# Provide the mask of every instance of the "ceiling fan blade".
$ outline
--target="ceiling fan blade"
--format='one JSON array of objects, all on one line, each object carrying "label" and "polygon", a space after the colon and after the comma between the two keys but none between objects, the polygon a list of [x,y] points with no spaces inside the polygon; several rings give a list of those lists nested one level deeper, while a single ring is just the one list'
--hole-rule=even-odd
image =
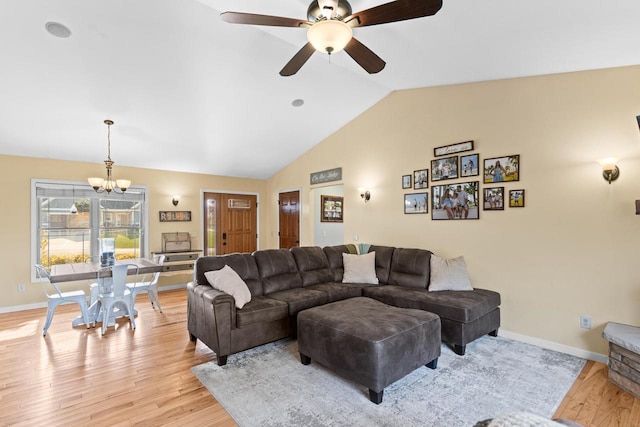
[{"label": "ceiling fan blade", "polygon": [[353,37],[345,47],[344,50],[363,68],[370,74],[378,73],[385,67],[386,63],[377,55],[363,44]]},{"label": "ceiling fan blade", "polygon": [[434,15],[442,8],[442,0],[397,0],[355,13],[345,18],[343,21],[353,27],[359,27],[375,25],[400,21]]},{"label": "ceiling fan blade", "polygon": [[315,48],[310,44],[312,43],[307,43],[303,48],[298,51],[294,56],[285,66],[279,73],[282,76],[290,76],[295,74],[307,61],[312,55],[315,51]]},{"label": "ceiling fan blade", "polygon": [[259,25],[268,26],[295,27],[307,27],[311,25],[309,21],[298,19],[274,16],[236,12],[221,12],[221,17],[225,22],[239,24]]}]

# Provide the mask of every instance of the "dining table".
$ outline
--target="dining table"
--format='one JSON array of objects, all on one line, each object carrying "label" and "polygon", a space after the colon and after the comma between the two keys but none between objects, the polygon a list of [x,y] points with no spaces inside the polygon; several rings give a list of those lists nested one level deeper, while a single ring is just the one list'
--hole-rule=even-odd
[{"label": "dining table", "polygon": [[[86,280],[94,280],[97,282],[110,281],[111,271],[107,270],[98,262],[87,262],[85,263],[73,263],[52,265],[50,271],[50,282],[55,283]],[[125,259],[115,260],[115,264],[125,264],[134,265],[138,267],[137,269],[133,268],[128,268],[128,275],[143,275],[162,271],[162,266],[146,258],[133,258],[131,259]],[[100,309],[101,305],[99,300],[97,287],[91,289],[90,304],[88,308],[89,322],[94,323],[100,319]],[[72,320],[72,326],[84,325],[84,320],[81,315]],[[112,325],[117,315],[110,317],[109,324]],[[134,317],[138,311],[134,309]],[[100,270],[100,278],[97,277]]]}]

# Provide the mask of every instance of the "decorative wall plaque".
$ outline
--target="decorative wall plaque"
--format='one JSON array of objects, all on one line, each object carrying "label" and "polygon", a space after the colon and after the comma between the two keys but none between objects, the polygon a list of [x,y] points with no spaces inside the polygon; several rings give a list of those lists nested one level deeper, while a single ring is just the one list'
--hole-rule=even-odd
[{"label": "decorative wall plaque", "polygon": [[310,183],[311,185],[329,182],[342,180],[342,168],[341,167],[318,172],[310,173]]}]

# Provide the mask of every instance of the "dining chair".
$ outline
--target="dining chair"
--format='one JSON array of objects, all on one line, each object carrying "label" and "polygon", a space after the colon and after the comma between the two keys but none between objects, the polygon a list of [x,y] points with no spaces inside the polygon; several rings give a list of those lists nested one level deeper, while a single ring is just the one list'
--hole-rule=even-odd
[{"label": "dining chair", "polygon": [[49,271],[43,265],[37,264],[35,266],[38,279],[41,284],[44,291],[47,296],[48,309],[47,310],[46,319],[43,330],[43,336],[46,336],[48,328],[50,327],[55,310],[58,305],[68,303],[75,303],[79,305],[81,310],[83,319],[87,327],[90,327],[89,317],[88,315],[86,293],[82,290],[62,292],[55,283],[51,283]]},{"label": "dining chair", "polygon": [[[147,275],[143,276],[142,281],[129,283],[127,286],[132,294],[133,302],[135,307],[136,296],[140,293],[146,290],[148,294],[152,307],[155,309],[156,304],[161,314],[162,312],[162,308],[159,301],[158,296],[157,283],[161,272],[156,272],[151,275],[150,280],[146,281]],[[154,255],[153,262],[160,265],[163,265],[165,259],[165,255]]]},{"label": "dining chair", "polygon": [[[138,274],[138,266],[134,264],[117,264],[99,270],[97,274],[98,283],[100,284],[99,298],[99,302],[101,306],[102,324],[102,336],[106,333],[109,324],[109,320],[113,313],[115,307],[117,303],[119,309],[124,309],[129,318],[132,330],[136,328],[133,307],[133,301],[131,292],[127,287],[126,281],[129,267],[135,269],[136,278]],[[111,271],[111,281],[107,280],[104,273],[109,270]]]}]

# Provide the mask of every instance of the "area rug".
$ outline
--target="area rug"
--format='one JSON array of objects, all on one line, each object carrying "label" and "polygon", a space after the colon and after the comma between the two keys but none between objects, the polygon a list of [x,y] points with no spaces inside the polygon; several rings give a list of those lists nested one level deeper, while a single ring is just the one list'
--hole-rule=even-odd
[{"label": "area rug", "polygon": [[315,362],[305,366],[300,363],[296,340],[283,340],[229,356],[227,366],[220,367],[213,361],[191,368],[195,374],[240,426],[473,426],[476,422],[511,412],[527,412],[546,417],[552,416],[585,364],[583,359],[505,338],[485,336],[468,345],[466,355],[460,357],[443,345],[436,371],[423,366],[385,389],[383,401],[379,406],[369,401],[367,388],[342,378]]}]

